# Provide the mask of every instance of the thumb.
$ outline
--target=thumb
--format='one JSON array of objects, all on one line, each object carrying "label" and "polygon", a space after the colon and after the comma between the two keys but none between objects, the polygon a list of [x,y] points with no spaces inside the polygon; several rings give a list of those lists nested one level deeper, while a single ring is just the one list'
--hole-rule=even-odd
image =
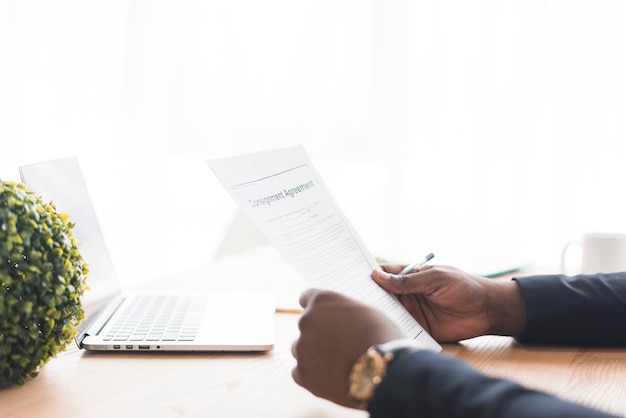
[{"label": "thumb", "polygon": [[300,305],[304,308],[308,306],[312,299],[314,299],[317,294],[320,293],[318,289],[309,288],[309,289],[304,290],[301,294],[299,300]]},{"label": "thumb", "polygon": [[402,275],[390,274],[384,271],[374,270],[371,276],[376,283],[383,288],[395,294],[420,294],[425,292],[428,286],[427,282],[422,276],[428,271],[418,272]]}]

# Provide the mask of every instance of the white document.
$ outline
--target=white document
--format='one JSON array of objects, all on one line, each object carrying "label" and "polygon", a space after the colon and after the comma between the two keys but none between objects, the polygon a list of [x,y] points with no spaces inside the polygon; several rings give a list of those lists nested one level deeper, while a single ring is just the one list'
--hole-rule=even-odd
[{"label": "white document", "polygon": [[371,278],[371,271],[379,267],[328,191],[303,148],[299,146],[207,161],[209,165],[236,202],[275,247],[313,287],[333,290],[368,304],[384,312],[402,328],[408,337],[425,343],[430,349],[441,350],[441,346],[421,327],[395,297],[377,285]]}]

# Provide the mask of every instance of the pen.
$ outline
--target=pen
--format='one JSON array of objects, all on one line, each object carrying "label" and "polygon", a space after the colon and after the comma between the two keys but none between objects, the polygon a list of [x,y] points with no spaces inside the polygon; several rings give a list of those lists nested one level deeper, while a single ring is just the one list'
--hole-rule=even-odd
[{"label": "pen", "polygon": [[433,258],[434,258],[434,253],[430,253],[425,256],[423,260],[417,262],[409,265],[404,268],[399,274],[402,275],[408,274],[413,272]]}]

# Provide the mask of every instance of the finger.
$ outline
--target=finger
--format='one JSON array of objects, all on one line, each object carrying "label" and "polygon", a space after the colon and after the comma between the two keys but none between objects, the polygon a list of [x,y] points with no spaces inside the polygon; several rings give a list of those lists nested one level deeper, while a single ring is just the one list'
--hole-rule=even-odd
[{"label": "finger", "polygon": [[297,352],[296,347],[299,341],[297,338],[292,344],[291,347],[291,353],[293,357],[297,360]]},{"label": "finger", "polygon": [[375,282],[385,289],[397,294],[405,294],[412,293],[417,294],[424,293],[428,290],[430,283],[428,279],[431,275],[427,273],[429,269],[423,270],[408,274],[402,275],[390,274],[386,272],[376,271],[376,270],[372,273],[372,277]]},{"label": "finger", "polygon": [[304,308],[306,308],[309,303],[315,296],[318,292],[318,290],[310,288],[302,292],[300,296],[299,301],[300,305]]},{"label": "finger", "polygon": [[296,383],[301,386],[303,386],[300,372],[297,366],[293,368],[291,374],[294,381]]},{"label": "finger", "polygon": [[396,264],[384,264],[380,266],[383,270],[384,271],[393,274],[398,274],[405,266],[406,265]]}]

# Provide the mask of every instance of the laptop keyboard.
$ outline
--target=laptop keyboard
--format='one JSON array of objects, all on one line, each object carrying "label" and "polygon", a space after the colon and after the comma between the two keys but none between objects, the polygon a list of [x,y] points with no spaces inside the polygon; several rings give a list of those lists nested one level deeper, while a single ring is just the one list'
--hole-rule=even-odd
[{"label": "laptop keyboard", "polygon": [[138,342],[143,341],[149,342],[162,341],[194,341],[204,310],[204,299],[184,296],[148,295],[136,298],[128,308],[123,316],[118,318],[105,334],[104,340],[117,342],[126,341]]}]

